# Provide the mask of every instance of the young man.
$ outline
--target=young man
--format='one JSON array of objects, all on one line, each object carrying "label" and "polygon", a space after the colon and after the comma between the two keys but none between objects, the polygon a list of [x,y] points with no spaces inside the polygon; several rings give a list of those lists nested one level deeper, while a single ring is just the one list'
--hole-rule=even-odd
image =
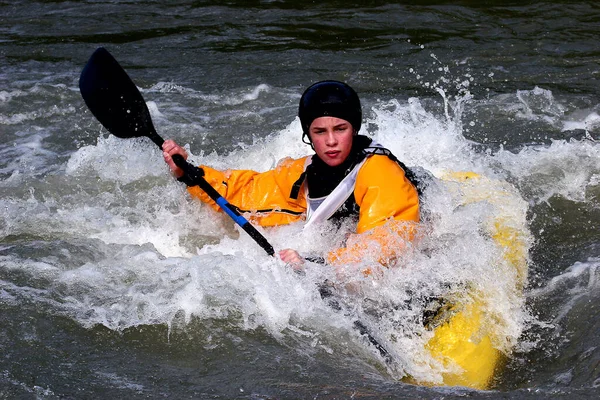
[{"label": "young man", "polygon": [[[247,170],[218,171],[202,165],[205,178],[216,190],[242,213],[250,213],[250,220],[263,226],[274,226],[304,220],[308,226],[329,219],[338,220],[350,217],[357,217],[356,233],[348,238],[345,247],[330,252],[326,258],[328,263],[341,265],[360,261],[367,252],[374,253],[381,264],[386,265],[402,250],[402,241],[412,239],[416,225],[419,221],[419,199],[415,185],[407,178],[404,168],[389,151],[365,136],[358,135],[361,126],[362,116],[360,101],[355,91],[345,83],[334,81],[322,81],[314,84],[307,89],[300,100],[299,115],[303,131],[303,141],[313,148],[315,155],[294,160],[289,158],[281,160],[275,169],[261,173]],[[163,144],[164,159],[176,177],[181,179],[184,172],[173,163],[172,156],[178,154],[187,159],[186,151],[170,139]],[[280,259],[297,267],[303,263],[303,258],[293,248],[279,251]],[[188,187],[189,193],[219,210],[217,205],[197,187]]]}]

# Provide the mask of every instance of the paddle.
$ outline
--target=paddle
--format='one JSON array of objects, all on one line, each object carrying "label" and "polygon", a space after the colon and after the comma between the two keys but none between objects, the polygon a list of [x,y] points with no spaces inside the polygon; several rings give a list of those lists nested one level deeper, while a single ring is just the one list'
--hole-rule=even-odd
[{"label": "paddle", "polygon": [[[81,73],[79,83],[80,91],[85,102],[92,113],[109,132],[120,138],[149,137],[161,150],[164,141],[157,133],[153,125],[151,117],[145,101],[136,86],[125,71],[107,50],[100,46],[92,55]],[[244,230],[272,257],[275,253],[273,248],[264,236],[262,235],[242,216],[204,179],[202,170],[186,161],[180,155],[175,155],[172,160],[184,171],[185,183],[189,186],[198,186],[204,191]],[[387,361],[391,360],[389,354],[360,321],[354,321],[354,328],[358,330],[361,335],[365,335]],[[332,296],[332,292],[320,289],[322,299]],[[336,301],[330,301],[329,305],[338,310],[342,309]]]},{"label": "paddle", "polygon": [[[120,138],[149,137],[161,150],[164,141],[157,133],[153,125],[151,117],[145,101],[136,86],[125,71],[107,50],[100,46],[92,55],[81,73],[79,83],[80,91],[85,102],[92,113],[109,132]],[[173,159],[176,165],[184,171],[185,183],[189,186],[199,186],[214,201],[271,256],[275,253],[273,248],[263,235],[261,234],[242,216],[205,180],[201,169],[187,162],[179,155],[175,155]]]}]

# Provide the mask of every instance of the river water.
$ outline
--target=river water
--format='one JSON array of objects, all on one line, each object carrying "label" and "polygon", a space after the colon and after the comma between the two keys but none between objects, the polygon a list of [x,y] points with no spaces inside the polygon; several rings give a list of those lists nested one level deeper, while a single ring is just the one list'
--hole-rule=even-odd
[{"label": "river water", "polygon": [[[263,399],[282,398],[421,398],[597,398],[600,390],[600,7],[597,2],[543,1],[417,1],[394,3],[382,1],[47,1],[0,1],[0,399],[168,398]],[[497,297],[493,307],[512,322],[506,328],[508,361],[489,391],[411,385],[398,380],[407,374],[435,380],[414,343],[424,334],[399,317],[393,326],[412,339],[391,349],[397,363],[391,368],[352,326],[354,318],[372,321],[372,311],[347,297],[349,310],[339,313],[320,300],[314,284],[336,277],[322,266],[309,264],[306,276],[296,275],[264,252],[225,217],[187,197],[184,186],[171,178],[157,148],[147,139],[118,140],[97,124],[78,92],[78,77],[93,50],[104,45],[130,74],[146,99],[159,135],[187,145],[193,161],[221,168],[270,169],[283,157],[309,155],[310,148],[300,142],[300,126],[295,117],[300,93],[313,81],[336,78],[350,83],[363,98],[364,132],[385,145],[408,165],[424,167],[437,176],[444,171],[473,171],[510,185],[515,197],[500,208],[522,219],[524,231],[531,232],[528,280],[523,299]],[[370,299],[402,301],[412,294],[425,295],[442,281],[471,279],[482,287],[505,284],[493,266],[498,252],[479,224],[499,211],[485,206],[449,208],[446,196],[431,194],[427,204],[441,219],[429,226],[431,236],[404,259],[404,265],[364,289]],[[299,226],[262,230],[275,247],[325,251],[334,245],[328,235],[307,238]],[[385,320],[370,327],[387,345]]]}]

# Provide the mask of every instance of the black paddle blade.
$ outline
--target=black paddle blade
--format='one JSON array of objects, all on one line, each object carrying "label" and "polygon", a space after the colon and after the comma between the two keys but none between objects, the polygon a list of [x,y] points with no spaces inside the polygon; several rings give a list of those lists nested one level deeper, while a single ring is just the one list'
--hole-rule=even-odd
[{"label": "black paddle blade", "polygon": [[153,125],[149,111],[143,98],[136,86],[124,70],[110,53],[104,48],[100,47],[92,55],[80,75],[79,86],[83,99],[92,113],[105,128],[114,135],[120,138],[149,137],[161,148],[164,141],[157,133]]}]

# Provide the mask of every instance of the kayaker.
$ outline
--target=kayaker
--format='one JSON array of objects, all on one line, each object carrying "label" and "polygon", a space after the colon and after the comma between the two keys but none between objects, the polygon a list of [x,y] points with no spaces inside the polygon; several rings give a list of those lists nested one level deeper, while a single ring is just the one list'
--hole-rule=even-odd
[{"label": "kayaker", "polygon": [[[390,152],[367,137],[358,134],[361,127],[362,113],[359,97],[351,87],[343,82],[329,80],[315,83],[307,89],[301,97],[298,114],[303,131],[302,140],[316,151],[314,155],[298,159],[284,158],[274,169],[264,172],[245,170],[233,170],[221,171],[202,165],[205,179],[241,213],[248,213],[248,219],[265,227],[286,224],[303,220],[308,225],[331,219],[338,220],[349,217],[357,218],[355,234],[349,236],[344,247],[331,252],[324,258],[327,263],[339,265],[357,263],[369,253],[384,265],[395,259],[406,240],[410,240],[419,221],[419,198],[415,183],[407,169]],[[163,155],[174,176],[185,183],[184,171],[175,165],[171,157],[177,153],[187,160],[187,152],[173,140],[166,140],[163,146]],[[294,249],[283,249],[278,254],[283,261],[299,269],[305,259]],[[197,186],[189,186],[188,192],[219,211],[218,206]]]}]

